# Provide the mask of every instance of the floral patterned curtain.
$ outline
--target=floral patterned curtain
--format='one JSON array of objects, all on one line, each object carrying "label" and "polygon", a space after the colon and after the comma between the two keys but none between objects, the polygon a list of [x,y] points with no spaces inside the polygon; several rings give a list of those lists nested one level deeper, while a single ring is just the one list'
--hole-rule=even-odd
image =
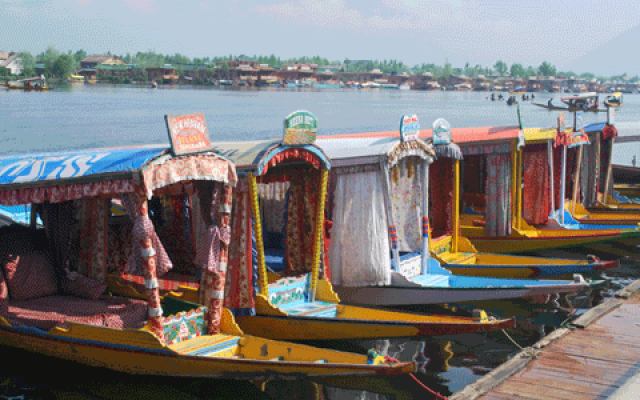
[{"label": "floral patterned curtain", "polygon": [[502,236],[511,234],[511,202],[510,195],[511,173],[511,163],[510,154],[506,153],[489,154],[487,161],[487,199],[485,213],[485,232],[491,236]]}]

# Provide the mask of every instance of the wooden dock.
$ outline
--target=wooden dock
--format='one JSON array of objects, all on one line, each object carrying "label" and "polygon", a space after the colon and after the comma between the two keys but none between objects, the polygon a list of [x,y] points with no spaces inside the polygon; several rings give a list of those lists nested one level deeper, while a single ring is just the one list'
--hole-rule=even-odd
[{"label": "wooden dock", "polygon": [[572,329],[557,329],[530,348],[524,350],[496,369],[449,397],[450,400],[503,400],[507,399],[524,400],[625,399],[640,399],[640,313],[640,279],[617,293],[615,297],[590,310],[574,321]]}]

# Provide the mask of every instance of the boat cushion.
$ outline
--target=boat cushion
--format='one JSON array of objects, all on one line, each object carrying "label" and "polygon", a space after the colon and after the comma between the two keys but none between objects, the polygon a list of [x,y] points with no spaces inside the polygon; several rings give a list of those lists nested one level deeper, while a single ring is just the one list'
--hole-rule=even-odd
[{"label": "boat cushion", "polygon": [[107,283],[98,281],[82,275],[72,273],[70,276],[66,277],[62,280],[62,289],[64,293],[84,298],[95,300],[99,298],[105,291],[107,287]]},{"label": "boat cushion", "polygon": [[26,300],[51,295],[58,292],[57,279],[54,269],[46,253],[37,250],[19,255],[13,254],[8,254],[4,259],[2,265],[9,291],[10,298],[14,300]]},{"label": "boat cushion", "polygon": [[130,328],[137,329],[142,327],[147,317],[147,301],[118,297],[104,296],[97,300],[85,299],[73,296],[55,295],[26,300],[16,301],[10,301],[6,318],[11,324],[25,325],[47,330],[57,326],[63,326],[68,321],[112,328]]}]

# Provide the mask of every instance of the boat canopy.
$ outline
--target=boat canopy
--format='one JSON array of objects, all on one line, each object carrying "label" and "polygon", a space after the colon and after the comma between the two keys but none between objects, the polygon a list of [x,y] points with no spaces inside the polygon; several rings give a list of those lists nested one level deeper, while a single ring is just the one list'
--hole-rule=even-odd
[{"label": "boat canopy", "polygon": [[331,165],[330,161],[320,148],[312,144],[302,145],[286,145],[282,144],[282,140],[263,140],[265,141],[239,142],[218,142],[211,146],[222,155],[230,159],[236,166],[239,173],[246,173],[251,172],[256,175],[262,175],[266,173],[269,168],[277,164],[286,160],[292,161],[299,160],[308,162],[312,164],[317,168],[329,169]]},{"label": "boat canopy", "polygon": [[[411,276],[421,273],[426,266],[429,253],[427,208],[428,204],[428,168],[435,156],[432,146],[419,139],[402,141],[396,131],[393,137],[379,134],[369,137],[361,135],[354,137],[325,137],[318,139],[317,143],[331,159],[333,165],[329,199],[333,225],[331,232],[332,242],[337,244],[329,247],[329,263],[332,267],[332,282],[339,285],[355,287],[391,284],[392,270]],[[410,265],[416,271],[403,271],[399,253],[421,252],[426,255],[421,263]]]},{"label": "boat canopy", "polygon": [[184,157],[172,157],[166,144],[120,148],[109,148],[0,156],[0,204],[9,205],[50,202],[54,203],[89,196],[106,196],[130,192],[140,183],[149,199],[154,190],[171,184],[180,180],[209,180],[223,182],[234,187],[237,179],[233,164],[213,152],[196,154]]},{"label": "boat canopy", "polygon": [[[169,273],[173,264],[157,233],[150,217],[148,200],[155,194],[195,195],[198,206],[191,215],[199,215],[193,226],[199,225],[196,246],[195,262],[201,267],[200,303],[207,305],[208,333],[218,333],[220,328],[221,303],[218,288],[224,286],[232,193],[232,186],[236,185],[237,178],[234,165],[226,159],[211,151],[173,157],[167,146],[153,146],[123,147],[14,155],[0,157],[0,205],[38,204],[37,211],[42,219],[53,257],[59,267],[72,266],[96,281],[105,282],[108,269],[114,269],[121,274],[129,272],[143,276],[148,303],[150,330],[165,342],[158,276]],[[130,229],[123,242],[109,224],[112,198],[120,199],[131,222],[125,225]],[[81,249],[77,255],[71,254],[69,247],[72,236]],[[124,247],[129,249],[128,257],[122,257]]]}]

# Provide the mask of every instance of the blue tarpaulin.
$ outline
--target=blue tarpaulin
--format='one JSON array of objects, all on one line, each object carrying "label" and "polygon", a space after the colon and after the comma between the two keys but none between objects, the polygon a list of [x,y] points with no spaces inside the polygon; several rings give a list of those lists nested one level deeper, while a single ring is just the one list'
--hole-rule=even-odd
[{"label": "blue tarpaulin", "polygon": [[0,157],[0,185],[61,180],[91,177],[93,175],[114,174],[137,170],[154,158],[168,150],[166,145],[159,146],[144,146],[128,148],[116,148],[94,149],[46,153],[38,153],[6,156]]}]

